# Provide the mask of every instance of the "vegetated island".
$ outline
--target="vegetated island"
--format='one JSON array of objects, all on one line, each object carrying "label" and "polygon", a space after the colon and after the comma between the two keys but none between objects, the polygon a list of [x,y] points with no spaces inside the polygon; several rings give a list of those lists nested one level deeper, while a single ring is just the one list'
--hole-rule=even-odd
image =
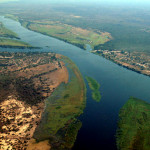
[{"label": "vegetated island", "polygon": [[100,87],[100,84],[94,79],[90,77],[87,77],[86,75],[86,79],[90,88],[92,91],[92,96],[93,100],[97,101],[98,103],[101,99],[101,95],[99,91]]},{"label": "vegetated island", "polygon": [[[74,45],[83,49],[87,49],[86,48],[87,43],[89,45],[94,49],[97,45],[106,43],[112,39],[111,34],[107,32],[103,32],[99,30],[84,29],[70,25],[62,23],[58,21],[40,20],[30,20],[30,21],[19,18],[18,17],[8,16],[9,18],[16,19],[21,23],[21,25],[30,30],[37,32],[62,40],[66,42]],[[7,18],[7,15],[6,16]]]},{"label": "vegetated island", "polygon": [[[59,149],[70,149],[73,145],[76,139],[77,133],[81,126],[81,122],[77,118],[83,111],[85,106],[86,96],[86,90],[83,79],[78,69],[74,63],[67,58],[57,54],[51,53],[17,53],[1,52],[0,55],[0,109],[1,113],[0,128],[0,133],[1,137],[0,141],[2,149],[25,149],[29,150],[34,148],[35,149],[43,149],[47,150],[52,149],[56,149],[56,147]],[[36,134],[41,132],[40,128],[41,124],[43,125],[41,137]],[[66,61],[68,64],[67,68],[63,61]],[[72,72],[72,78],[69,78],[71,70]]]},{"label": "vegetated island", "polygon": [[120,111],[119,116],[118,128],[116,136],[118,150],[149,150],[150,148],[150,104],[137,98],[131,97],[122,108]]},{"label": "vegetated island", "polygon": [[150,57],[149,53],[143,52],[132,52],[116,50],[93,50],[92,53],[102,56],[109,60],[110,60],[119,65],[136,72],[139,73],[149,76],[150,76]]},{"label": "vegetated island", "polygon": [[19,40],[20,39],[16,33],[8,29],[0,22],[0,47],[7,48],[18,48],[22,49],[27,48],[35,48],[30,45],[24,42]]}]

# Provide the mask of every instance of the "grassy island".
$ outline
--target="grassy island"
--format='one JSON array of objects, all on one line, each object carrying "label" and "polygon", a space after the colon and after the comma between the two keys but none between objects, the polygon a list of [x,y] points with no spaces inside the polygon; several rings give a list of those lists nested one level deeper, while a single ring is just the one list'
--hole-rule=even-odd
[{"label": "grassy island", "polygon": [[122,108],[120,111],[119,116],[118,128],[116,138],[117,136],[117,144],[118,150],[149,150],[150,148],[150,104],[136,98],[131,97],[127,102]]},{"label": "grassy island", "polygon": [[45,21],[41,20],[43,21],[21,21],[22,26],[23,26],[31,30],[42,33],[43,34],[62,40],[69,43],[77,46],[81,48],[86,49],[86,44],[89,44],[94,50],[94,47],[100,44],[103,44],[110,40],[112,38],[110,33],[106,32],[102,32],[98,30],[97,31],[84,29],[70,25],[61,23],[59,22],[49,21]]},{"label": "grassy island", "polygon": [[92,91],[92,96],[93,100],[97,101],[98,103],[101,99],[101,95],[99,91],[100,85],[96,80],[90,77],[86,77],[86,79],[88,82],[88,84],[90,88]]},{"label": "grassy island", "polygon": [[84,81],[80,72],[76,65],[69,59],[66,57],[62,56],[61,59],[62,60],[67,64],[67,66],[69,73],[70,79],[68,83],[69,84],[61,84],[54,92],[46,101],[46,105],[41,122],[37,128],[34,134],[34,138],[39,142],[41,141],[50,140],[50,144],[52,148],[52,149],[63,150],[70,149],[73,147],[78,131],[81,127],[82,123],[77,119],[83,112],[86,103],[86,88],[84,82]]}]

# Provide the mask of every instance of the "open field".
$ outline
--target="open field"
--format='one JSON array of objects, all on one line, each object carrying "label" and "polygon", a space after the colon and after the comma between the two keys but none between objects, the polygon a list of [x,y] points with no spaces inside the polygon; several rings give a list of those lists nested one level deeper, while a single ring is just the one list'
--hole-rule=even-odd
[{"label": "open field", "polygon": [[150,104],[138,99],[131,97],[122,108],[120,111],[119,116],[118,128],[116,136],[117,138],[117,144],[118,150],[149,150],[150,148],[150,108]]},{"label": "open field", "polygon": [[54,92],[46,101],[46,106],[45,110],[43,114],[42,120],[35,132],[34,137],[37,141],[43,141],[49,139],[51,145],[53,149],[62,150],[70,149],[73,147],[78,131],[81,127],[82,123],[76,118],[81,115],[85,106],[86,94],[86,90],[85,86],[84,81],[77,67],[72,61],[65,57],[62,57],[61,60],[63,60],[66,64],[67,62],[67,68],[69,68],[69,70],[70,80],[68,84],[61,84]]},{"label": "open field", "polygon": [[86,79],[90,88],[92,91],[92,96],[93,100],[97,101],[98,103],[101,99],[101,95],[99,91],[100,87],[100,84],[94,79],[90,77],[86,77]]},{"label": "open field", "polygon": [[89,44],[93,48],[98,45],[101,44],[103,44],[107,42],[112,38],[110,34],[110,33],[107,32],[95,31],[84,29],[77,27],[76,27],[58,22],[48,21],[41,21],[25,22],[23,21],[21,22],[23,26],[31,30],[42,33],[43,34],[54,37],[59,39],[77,46],[82,48],[85,49],[86,49],[86,44]]}]

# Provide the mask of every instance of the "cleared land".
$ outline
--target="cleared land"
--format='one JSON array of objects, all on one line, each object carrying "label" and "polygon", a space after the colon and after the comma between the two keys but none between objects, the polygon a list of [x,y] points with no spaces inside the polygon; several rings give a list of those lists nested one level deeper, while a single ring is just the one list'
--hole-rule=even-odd
[{"label": "cleared land", "polygon": [[118,128],[116,138],[117,136],[117,144],[118,150],[149,150],[150,148],[150,108],[150,104],[138,99],[131,97],[123,107],[120,111],[119,116]]},{"label": "cleared land", "polygon": [[106,32],[102,32],[98,30],[94,31],[94,30],[81,29],[83,28],[75,27],[67,24],[59,23],[61,22],[45,21],[33,21],[27,22],[23,21],[21,22],[24,27],[26,27],[31,30],[42,33],[43,34],[54,37],[59,39],[77,46],[82,48],[85,49],[86,49],[86,44],[89,44],[93,48],[98,45],[101,44],[103,44],[107,42],[112,38],[110,33]]},{"label": "cleared land", "polygon": [[97,101],[98,103],[101,99],[101,95],[99,91],[100,85],[96,80],[90,77],[86,77],[86,79],[88,82],[88,84],[90,88],[92,91],[92,96],[93,100]]}]

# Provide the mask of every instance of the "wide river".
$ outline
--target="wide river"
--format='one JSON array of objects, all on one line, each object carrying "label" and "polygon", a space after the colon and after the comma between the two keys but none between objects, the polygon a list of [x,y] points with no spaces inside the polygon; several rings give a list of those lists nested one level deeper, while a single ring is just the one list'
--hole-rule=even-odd
[{"label": "wide river", "polygon": [[[34,32],[24,28],[17,22],[0,16],[0,22],[3,22],[6,27],[12,30],[18,34],[21,40],[29,43],[34,46],[42,47],[39,51],[46,51],[55,52],[67,56],[73,60],[79,68],[83,76],[90,76],[97,80],[101,85],[100,92],[101,90],[102,98],[99,103],[92,100],[91,96],[91,92],[87,85],[87,104],[83,114],[80,118],[83,124],[78,134],[76,142],[73,150],[116,150],[115,137],[116,130],[117,126],[118,114],[120,109],[128,99],[131,96],[133,96],[144,100],[150,103],[150,78],[141,74],[128,70],[122,67],[117,65],[110,61],[102,57],[93,54],[88,51],[83,50],[77,47],[59,40]],[[0,48],[0,51],[22,51],[20,52],[29,51],[36,51],[38,50],[30,50],[8,49]]]}]

